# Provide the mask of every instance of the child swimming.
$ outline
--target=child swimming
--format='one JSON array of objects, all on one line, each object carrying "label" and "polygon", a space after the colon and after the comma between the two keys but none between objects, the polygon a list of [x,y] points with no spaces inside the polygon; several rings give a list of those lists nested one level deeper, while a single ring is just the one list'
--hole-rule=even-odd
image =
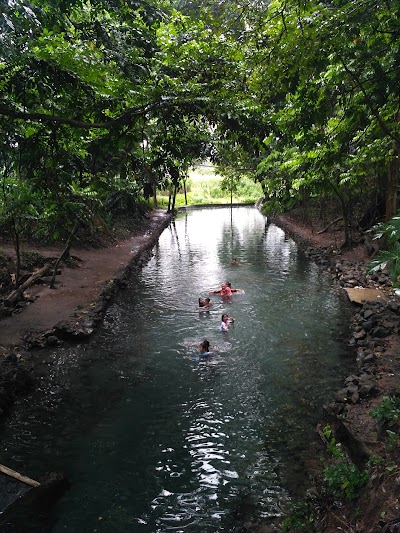
[{"label": "child swimming", "polygon": [[209,350],[210,345],[209,341],[205,339],[206,340],[202,341],[199,345],[199,349],[200,355],[202,357],[208,357],[210,353]]},{"label": "child swimming", "polygon": [[219,294],[224,297],[230,297],[232,294],[232,290],[226,282],[225,282],[221,284],[221,288],[220,289],[210,290],[209,293],[214,294]]},{"label": "child swimming", "polygon": [[223,297],[229,297],[233,294],[231,293],[243,292],[245,292],[241,290],[243,289],[233,288],[232,289],[231,282],[227,281],[221,284],[221,288],[213,290],[212,288],[209,292],[209,293],[214,294],[219,294]]},{"label": "child swimming", "polygon": [[200,297],[198,301],[198,309],[196,309],[200,312],[205,311],[209,311],[211,307],[211,302],[210,298],[204,298]]},{"label": "child swimming", "polygon": [[221,320],[220,331],[223,332],[227,332],[229,328],[230,324],[234,323],[235,321],[233,318],[226,314],[223,314]]}]

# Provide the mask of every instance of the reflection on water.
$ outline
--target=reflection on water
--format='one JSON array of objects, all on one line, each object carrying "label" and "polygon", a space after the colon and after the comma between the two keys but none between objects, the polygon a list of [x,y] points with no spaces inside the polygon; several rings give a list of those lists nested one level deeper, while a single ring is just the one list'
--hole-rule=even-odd
[{"label": "reflection on water", "polygon": [[[345,372],[343,347],[337,340],[343,325],[343,304],[327,278],[299,252],[294,242],[274,225],[265,226],[264,218],[253,208],[236,208],[231,214],[229,208],[193,211],[180,216],[162,235],[150,261],[108,311],[103,326],[90,342],[48,354],[43,362],[45,377],[50,366],[51,382],[44,378],[33,396],[22,401],[15,417],[4,432],[1,462],[34,477],[50,470],[65,472],[73,486],[55,509],[52,525],[41,526],[41,531],[70,532],[82,531],[211,532],[232,530],[235,516],[278,516],[290,498],[286,484],[288,472],[309,446],[321,404],[331,389],[338,387]],[[211,312],[198,313],[197,300],[226,279],[245,291],[227,300],[213,294]],[[198,360],[198,343],[208,338],[212,355],[208,360]],[[226,334],[219,331],[222,312],[234,316],[235,323]],[[239,266],[230,265],[231,257],[238,258]]]}]

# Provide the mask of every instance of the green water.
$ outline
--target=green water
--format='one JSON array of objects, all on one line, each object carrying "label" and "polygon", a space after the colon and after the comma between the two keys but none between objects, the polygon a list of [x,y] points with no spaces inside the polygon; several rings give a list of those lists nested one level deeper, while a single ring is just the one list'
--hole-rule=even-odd
[{"label": "green water", "polygon": [[[349,364],[342,340],[347,307],[327,276],[301,254],[295,244],[275,225],[268,225],[256,209],[244,207],[194,210],[180,216],[161,236],[148,264],[135,276],[108,311],[103,325],[89,343],[63,348],[43,356],[43,379],[33,395],[20,401],[16,413],[3,432],[1,462],[34,478],[47,471],[62,471],[72,484],[46,523],[30,524],[27,531],[82,532],[211,532],[240,530],[240,520],[280,515],[290,499],[290,475],[307,455],[323,402],[341,385]],[[213,294],[210,313],[196,311],[197,298],[226,279],[245,291],[225,301]],[[197,361],[198,343],[208,338],[213,355],[208,362]],[[233,315],[235,323],[226,334],[218,331],[223,312]],[[239,266],[229,264],[232,257],[238,258]]]}]

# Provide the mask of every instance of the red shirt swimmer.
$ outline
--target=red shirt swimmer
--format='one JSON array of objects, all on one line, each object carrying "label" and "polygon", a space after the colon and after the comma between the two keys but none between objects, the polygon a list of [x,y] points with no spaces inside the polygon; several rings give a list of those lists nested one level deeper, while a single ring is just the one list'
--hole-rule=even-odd
[{"label": "red shirt swimmer", "polygon": [[210,290],[209,292],[213,294],[219,294],[222,296],[228,297],[232,295],[232,291],[228,283],[222,283],[221,286],[221,288],[216,290]]}]

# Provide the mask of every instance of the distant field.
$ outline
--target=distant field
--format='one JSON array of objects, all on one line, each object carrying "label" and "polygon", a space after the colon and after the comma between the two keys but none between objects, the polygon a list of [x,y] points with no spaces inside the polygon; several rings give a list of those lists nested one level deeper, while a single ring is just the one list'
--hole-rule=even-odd
[{"label": "distant field", "polygon": [[[231,199],[231,194],[228,180],[215,173],[214,167],[207,165],[203,165],[195,168],[189,172],[189,176],[186,184],[187,196],[187,201],[189,205],[194,204],[217,204],[230,203]],[[246,177],[242,177],[237,188],[233,193],[232,201],[235,203],[243,203],[256,202],[258,198],[262,195],[261,185],[252,181]],[[159,206],[168,205],[168,193],[164,191],[158,193]],[[178,194],[176,200],[176,206],[180,206],[185,205],[185,201],[183,189]],[[225,182],[226,188],[222,187]]]}]

